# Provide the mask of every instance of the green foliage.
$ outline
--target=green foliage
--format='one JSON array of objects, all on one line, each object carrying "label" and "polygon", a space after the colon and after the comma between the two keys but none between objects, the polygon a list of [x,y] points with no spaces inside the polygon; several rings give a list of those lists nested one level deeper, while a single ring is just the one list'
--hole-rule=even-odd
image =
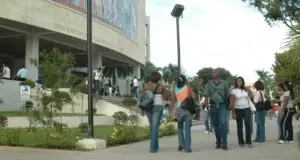
[{"label": "green foliage", "polygon": [[159,71],[159,70],[154,64],[150,62],[146,62],[146,63],[143,69],[143,73],[140,75],[143,75],[144,80],[149,74],[150,76],[150,73],[155,71]]},{"label": "green foliage", "polygon": [[[136,125],[122,126],[118,125],[120,126],[115,126],[112,133],[108,135],[106,139],[107,145],[108,147],[115,146],[132,143],[140,141],[147,140],[150,138],[150,132],[149,127],[141,128],[137,127]],[[170,123],[165,123],[159,130],[159,135],[160,137],[169,136],[175,135],[177,132],[175,128],[174,124]]]},{"label": "green foliage", "polygon": [[297,24],[299,23],[300,17],[300,11],[299,13],[300,8],[299,1],[295,0],[271,0],[273,1],[267,0],[243,0],[241,1],[247,2],[250,6],[255,8],[264,16],[266,21],[269,25],[273,25],[277,22],[283,22],[284,24],[295,32],[299,32],[296,28]]},{"label": "green foliage", "polygon": [[120,111],[116,112],[115,112],[112,117],[114,118],[115,124],[116,125],[126,125],[129,120],[129,119],[128,115],[124,112]]},{"label": "green foliage", "polygon": [[128,118],[131,124],[133,125],[137,125],[139,118],[137,115],[130,115]]},{"label": "green foliage", "polygon": [[[94,107],[93,110],[93,111],[94,116],[97,112],[97,108]],[[87,115],[88,113],[88,108],[86,111]]]},{"label": "green foliage", "polygon": [[270,93],[275,91],[276,89],[276,84],[274,79],[274,75],[269,72],[270,71],[260,70],[256,70],[257,75],[259,76],[259,80],[260,80],[264,83],[266,95],[270,96]]},{"label": "green foliage", "polygon": [[88,88],[89,90],[88,85],[84,84],[80,84],[76,86],[75,89],[77,92],[85,94],[88,94]]},{"label": "green foliage", "polygon": [[4,145],[13,146],[19,145],[20,140],[20,136],[21,130],[20,128],[1,128],[0,126],[0,145]]},{"label": "green foliage", "polygon": [[74,76],[69,74],[66,74],[67,69],[72,68],[74,67],[75,63],[75,56],[70,53],[64,53],[60,52],[58,48],[53,48],[51,52],[48,52],[44,51],[40,53],[40,61],[38,66],[40,74],[44,77],[42,83],[44,87],[49,88],[60,88],[62,85],[70,83],[69,82],[74,80]]},{"label": "green foliage", "polygon": [[68,125],[64,123],[56,122],[54,120],[53,125],[54,129],[58,132],[62,132],[69,127],[68,126]]},{"label": "green foliage", "polygon": [[273,71],[275,74],[275,78],[276,82],[280,82],[284,80],[289,80],[294,84],[300,84],[300,69],[299,71],[300,65],[300,58],[299,60],[300,54],[300,45],[295,45],[290,48],[290,49],[285,51],[281,53],[276,53],[275,56],[275,62],[273,65]]},{"label": "green foliage", "polygon": [[202,97],[201,93],[203,92],[203,80],[198,78],[198,76],[194,76],[194,77],[189,78],[189,83],[188,83],[191,88],[193,89],[194,93],[200,97]]},{"label": "green foliage", "polygon": [[18,84],[21,85],[26,85],[31,87],[29,88],[35,88],[36,86],[35,82],[34,82],[31,80],[24,80],[26,81],[22,81]]},{"label": "green foliage", "polygon": [[[214,68],[209,67],[207,68],[203,68],[201,69],[197,72],[198,78],[202,80],[203,82],[203,86],[205,86],[212,78],[212,70],[213,72]],[[224,80],[228,81],[229,85],[232,86],[234,82],[235,76],[232,75],[227,69],[223,68],[217,68],[215,69],[219,70],[220,78]]]},{"label": "green foliage", "polygon": [[[0,128],[5,127],[7,126],[8,122],[8,118],[6,116],[0,115]],[[1,133],[1,132],[0,131],[0,133]]]},{"label": "green foliage", "polygon": [[44,134],[36,134],[35,137],[37,144],[31,144],[30,147],[46,148],[53,149],[75,149],[76,136],[73,134],[75,133],[70,130],[66,130],[62,132],[59,131],[59,132],[55,129],[46,129],[44,132]]},{"label": "green foliage", "polygon": [[78,128],[79,128],[82,133],[88,133],[89,125],[88,123],[83,123],[79,124]]},{"label": "green foliage", "polygon": [[122,104],[126,107],[132,107],[137,105],[137,100],[133,98],[124,98],[122,102]]}]

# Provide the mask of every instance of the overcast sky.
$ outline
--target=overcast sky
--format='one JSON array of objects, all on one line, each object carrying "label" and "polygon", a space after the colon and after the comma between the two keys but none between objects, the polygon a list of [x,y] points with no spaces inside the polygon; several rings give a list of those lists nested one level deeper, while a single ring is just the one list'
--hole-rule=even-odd
[{"label": "overcast sky", "polygon": [[181,3],[186,7],[183,17],[180,21],[181,39],[182,66],[186,71],[189,76],[195,75],[198,70],[204,67],[223,67],[227,69],[233,74],[237,74],[244,77],[246,82],[254,82],[258,78],[254,70],[263,69],[270,70],[271,66],[274,61],[274,53],[280,50],[286,34],[287,30],[283,25],[273,27],[269,27],[261,14],[250,8],[240,0],[146,0],[147,15],[151,16],[151,61],[158,66],[163,66],[172,63],[177,64],[176,32],[175,19],[169,15],[175,3]]}]

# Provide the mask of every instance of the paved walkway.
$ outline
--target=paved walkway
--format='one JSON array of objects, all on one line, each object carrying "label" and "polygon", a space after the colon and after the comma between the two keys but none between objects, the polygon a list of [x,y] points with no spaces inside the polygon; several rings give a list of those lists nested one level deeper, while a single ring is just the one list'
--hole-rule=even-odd
[{"label": "paved walkway", "polygon": [[253,148],[238,148],[237,142],[235,122],[231,120],[231,133],[228,138],[230,150],[226,151],[214,149],[214,136],[204,134],[203,130],[203,126],[196,126],[193,130],[193,153],[188,154],[186,153],[180,153],[176,151],[177,143],[177,136],[160,139],[160,152],[151,155],[148,151],[149,141],[142,142],[129,145],[111,148],[99,151],[90,152],[60,151],[48,150],[34,149],[14,148],[0,147],[0,151],[1,159],[6,160],[54,160],[78,160],[87,159],[91,160],[106,159],[138,160],[143,159],[143,160],[160,159],[180,160],[189,158],[194,159],[202,159],[219,160],[217,159],[232,160],[236,159],[249,160],[257,159],[264,160],[295,160],[300,158],[300,152],[297,147],[297,143],[278,145],[276,139],[277,133],[275,120],[267,120],[267,141],[263,144],[253,144]]}]

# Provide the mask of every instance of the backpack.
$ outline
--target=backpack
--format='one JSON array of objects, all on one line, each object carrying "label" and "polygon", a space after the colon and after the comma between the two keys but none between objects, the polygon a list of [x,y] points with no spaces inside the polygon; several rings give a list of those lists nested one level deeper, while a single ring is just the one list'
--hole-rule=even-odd
[{"label": "backpack", "polygon": [[188,89],[187,95],[188,94],[186,98],[182,103],[181,101],[180,108],[187,111],[192,115],[196,114],[197,110],[197,108],[198,108],[196,103],[194,99],[192,97],[189,91],[190,91],[190,88],[186,88]]},{"label": "backpack", "polygon": [[154,98],[154,94],[158,88],[160,86],[158,85],[157,85],[154,90],[153,92],[149,91],[144,91],[141,95],[139,100],[139,104],[138,106],[141,110],[146,111],[152,111],[153,107]]},{"label": "backpack", "polygon": [[[259,102],[257,102],[255,106],[257,110],[267,110],[267,111],[271,109],[272,109],[272,105],[269,99],[265,96],[262,95],[261,91],[258,92],[260,92],[260,96],[262,100]],[[265,100],[266,98],[266,101],[263,100]],[[265,97],[265,99],[263,98]]]}]

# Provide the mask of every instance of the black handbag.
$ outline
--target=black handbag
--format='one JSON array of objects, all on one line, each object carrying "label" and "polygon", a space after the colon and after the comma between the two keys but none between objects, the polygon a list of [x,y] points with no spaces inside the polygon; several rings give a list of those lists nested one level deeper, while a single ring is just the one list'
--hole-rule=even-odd
[{"label": "black handbag", "polygon": [[196,104],[194,99],[192,97],[190,93],[189,95],[189,88],[186,89],[188,89],[188,93],[187,91],[188,96],[186,98],[183,102],[181,102],[180,108],[187,111],[191,114],[193,115],[196,114],[197,110],[197,104]]},{"label": "black handbag", "polygon": [[262,100],[256,103],[255,106],[257,110],[269,110],[273,107],[272,106],[270,101],[267,97],[265,102],[264,100],[264,97],[261,92],[262,91],[258,91],[260,92],[260,95]]}]

